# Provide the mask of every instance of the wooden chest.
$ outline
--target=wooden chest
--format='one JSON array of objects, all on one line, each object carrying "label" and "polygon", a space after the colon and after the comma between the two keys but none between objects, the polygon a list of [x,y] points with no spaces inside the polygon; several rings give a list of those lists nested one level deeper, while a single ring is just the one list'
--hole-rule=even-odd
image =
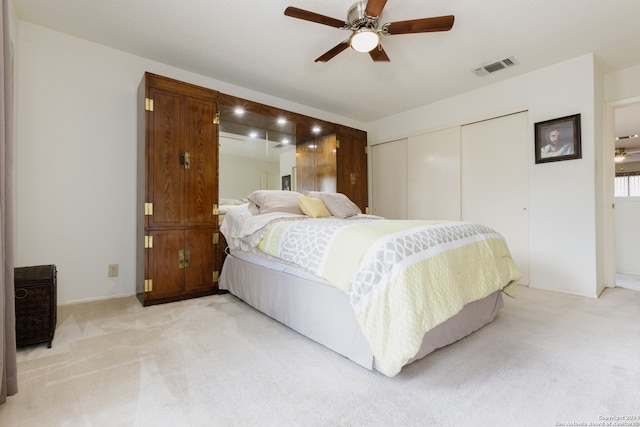
[{"label": "wooden chest", "polygon": [[33,344],[46,342],[51,349],[57,318],[57,271],[55,265],[39,265],[41,266],[20,267],[14,269],[16,330],[16,342],[18,347]]}]

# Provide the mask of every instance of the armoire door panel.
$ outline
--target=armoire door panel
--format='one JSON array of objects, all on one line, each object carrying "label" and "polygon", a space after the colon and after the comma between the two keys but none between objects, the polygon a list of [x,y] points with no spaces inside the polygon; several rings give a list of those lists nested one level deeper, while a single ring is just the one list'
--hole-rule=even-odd
[{"label": "armoire door panel", "polygon": [[337,183],[337,191],[344,194],[352,200],[364,212],[368,205],[367,148],[367,136],[366,132],[338,125],[336,132],[336,138],[339,143],[337,150],[337,157],[336,164],[338,165],[336,173]]},{"label": "armoire door panel", "polygon": [[213,207],[217,202],[218,197],[217,190],[217,134],[213,119],[216,109],[216,105],[209,101],[203,101],[196,99],[188,99],[187,106],[186,120],[188,124],[185,132],[187,137],[184,151],[189,153],[190,163],[188,169],[184,169],[185,181],[184,202],[186,211],[185,220],[185,225],[190,226],[199,225],[210,226],[215,224],[217,217],[213,215]]},{"label": "armoire door panel", "polygon": [[314,152],[314,162],[315,182],[314,187],[316,191],[329,192],[336,192],[336,141],[335,134],[318,137],[316,140]]},{"label": "armoire door panel", "polygon": [[153,253],[148,253],[147,260],[149,264],[148,270],[151,275],[147,278],[152,280],[153,288],[151,292],[148,292],[148,297],[152,299],[167,297],[178,294],[184,291],[184,270],[179,264],[179,251],[184,248],[184,231],[180,230],[168,230],[151,232],[148,234],[153,237],[153,247],[145,250]]},{"label": "armoire door panel", "polygon": [[154,100],[154,110],[150,120],[148,155],[150,168],[149,173],[149,192],[147,202],[153,203],[153,214],[149,219],[149,226],[176,226],[181,224],[183,215],[182,189],[183,185],[183,171],[180,161],[182,147],[181,134],[182,129],[181,116],[182,101],[179,95],[158,90],[152,90],[151,95]]},{"label": "armoire door panel", "polygon": [[193,291],[210,288],[214,287],[213,274],[216,269],[216,246],[213,242],[214,229],[204,230],[185,230],[185,249],[189,254],[189,265],[184,269],[185,279],[185,291]]},{"label": "armoire door panel", "polygon": [[308,191],[315,191],[314,157],[315,153],[314,148],[316,144],[314,140],[306,140],[308,141],[301,142],[296,145],[296,190],[301,193]]}]

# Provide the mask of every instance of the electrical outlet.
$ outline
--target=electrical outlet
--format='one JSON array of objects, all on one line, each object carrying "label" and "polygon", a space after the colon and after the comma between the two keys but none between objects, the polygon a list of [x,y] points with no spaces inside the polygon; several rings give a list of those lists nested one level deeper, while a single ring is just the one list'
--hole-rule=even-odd
[{"label": "electrical outlet", "polygon": [[118,277],[119,269],[119,265],[117,264],[109,264],[108,269],[108,277]]}]

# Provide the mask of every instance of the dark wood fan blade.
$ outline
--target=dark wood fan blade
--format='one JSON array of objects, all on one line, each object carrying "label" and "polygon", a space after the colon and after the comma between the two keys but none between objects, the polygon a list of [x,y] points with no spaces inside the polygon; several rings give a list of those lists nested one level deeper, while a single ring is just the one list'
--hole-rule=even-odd
[{"label": "dark wood fan blade", "polygon": [[337,28],[342,28],[348,25],[343,21],[333,18],[305,10],[290,6],[286,8],[284,14],[287,16],[296,18],[308,21],[322,24]]},{"label": "dark wood fan blade", "polygon": [[390,60],[383,48],[381,44],[378,45],[378,46],[369,52],[370,55],[373,60],[373,61],[380,62],[389,62]]},{"label": "dark wood fan blade", "polygon": [[326,62],[328,61],[349,47],[349,43],[348,41],[344,41],[342,42],[331,49],[324,54],[317,58],[314,62]]},{"label": "dark wood fan blade", "polygon": [[365,10],[365,15],[372,17],[376,17],[380,16],[387,1],[388,0],[368,0]]},{"label": "dark wood fan blade", "polygon": [[386,24],[383,28],[386,29],[386,33],[390,35],[403,34],[417,33],[432,32],[447,31],[452,28],[454,21],[454,15],[447,15],[449,16],[444,16],[402,21],[394,22]]}]

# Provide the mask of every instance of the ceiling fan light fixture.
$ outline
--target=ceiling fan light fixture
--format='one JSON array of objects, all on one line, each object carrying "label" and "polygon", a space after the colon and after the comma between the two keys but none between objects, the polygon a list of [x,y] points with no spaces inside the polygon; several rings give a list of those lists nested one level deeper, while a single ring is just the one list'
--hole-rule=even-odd
[{"label": "ceiling fan light fixture", "polygon": [[378,46],[380,42],[380,37],[378,33],[374,30],[367,28],[363,28],[358,30],[353,33],[349,40],[350,46],[356,51],[364,53],[369,52]]},{"label": "ceiling fan light fixture", "polygon": [[621,149],[616,149],[615,152],[614,161],[616,162],[620,162],[626,159],[626,152],[624,148],[619,148]]}]

